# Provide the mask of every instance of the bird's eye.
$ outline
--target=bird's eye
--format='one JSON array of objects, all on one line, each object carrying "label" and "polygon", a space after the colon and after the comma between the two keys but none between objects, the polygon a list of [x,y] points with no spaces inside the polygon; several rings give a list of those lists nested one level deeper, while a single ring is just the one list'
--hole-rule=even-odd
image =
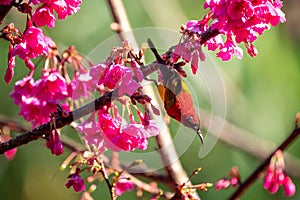
[{"label": "bird's eye", "polygon": [[197,130],[195,131],[199,130],[199,126],[195,121],[194,126],[194,130]]}]

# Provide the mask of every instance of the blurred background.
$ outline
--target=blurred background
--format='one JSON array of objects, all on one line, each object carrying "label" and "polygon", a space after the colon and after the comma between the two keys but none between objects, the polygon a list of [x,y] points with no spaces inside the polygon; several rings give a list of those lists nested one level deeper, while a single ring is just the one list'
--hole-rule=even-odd
[{"label": "blurred background", "polygon": [[[263,36],[258,38],[255,45],[259,52],[258,56],[252,58],[244,52],[243,60],[234,59],[225,63],[215,57],[214,52],[210,54],[222,77],[226,93],[226,121],[248,133],[260,141],[264,141],[268,144],[279,145],[289,134],[293,130],[296,113],[300,111],[300,21],[300,2],[296,0],[284,1],[284,10],[286,14],[287,22],[265,32]],[[67,171],[59,171],[59,166],[69,154],[68,150],[61,156],[57,157],[50,154],[43,141],[36,141],[19,148],[14,160],[9,162],[1,155],[0,160],[0,199],[7,200],[16,199],[29,200],[48,199],[65,200],[80,199],[80,194],[64,187],[68,173]],[[58,46],[61,51],[74,44],[82,55],[88,55],[95,46],[115,34],[109,27],[112,20],[107,3],[103,1],[83,1],[80,11],[63,21],[57,21],[54,29],[43,28],[45,35],[51,36]],[[202,171],[192,179],[193,183],[210,182],[214,183],[219,179],[226,176],[231,167],[235,165],[239,167],[242,181],[260,164],[261,160],[258,155],[250,154],[219,139],[216,145],[208,155],[200,159],[198,155],[200,143],[197,137],[193,142],[180,158],[184,167],[189,174],[198,167],[202,167]],[[151,1],[125,0],[124,2],[132,28],[160,27],[178,31],[180,26],[190,19],[201,19],[205,13],[203,9],[203,0],[177,0]],[[13,88],[13,84],[8,85],[0,78],[1,90],[0,103],[0,113],[25,123],[23,119],[18,116],[19,108],[14,105],[9,95]],[[260,199],[271,200],[280,200],[287,199],[284,195],[282,188],[274,195],[270,195],[263,187],[263,179],[259,179],[242,197],[243,200]],[[205,192],[199,192],[202,199],[226,199],[235,190],[231,189],[217,192],[212,188]],[[12,21],[21,29],[25,26],[25,17],[12,9],[2,26]],[[0,76],[4,77],[6,67],[8,43],[0,40],[0,64],[2,68]],[[298,190],[295,196],[288,199],[300,200],[300,165],[288,173],[298,175],[292,177]],[[109,195],[106,185],[101,183],[93,194],[94,199],[109,199]],[[29,72],[22,62],[17,61],[13,83]],[[298,139],[288,148],[287,152],[300,160],[300,140]],[[210,107],[207,95],[197,94],[199,101],[199,109],[209,111]],[[135,191],[123,194],[119,199],[136,199]],[[170,130],[176,130],[178,124],[172,120]],[[258,143],[249,141],[249,146],[257,147]],[[193,84],[192,78],[188,83]],[[66,130],[66,134],[73,135]],[[153,145],[148,147],[154,149]]]}]

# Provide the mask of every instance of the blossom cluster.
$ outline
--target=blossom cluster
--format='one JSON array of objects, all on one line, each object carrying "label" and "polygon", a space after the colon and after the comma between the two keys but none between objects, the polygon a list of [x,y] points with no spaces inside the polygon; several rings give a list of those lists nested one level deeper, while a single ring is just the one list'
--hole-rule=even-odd
[{"label": "blossom cluster", "polygon": [[229,173],[229,178],[223,178],[217,181],[216,186],[215,185],[216,190],[226,189],[230,187],[230,186],[235,187],[239,185],[240,183],[240,177],[238,168],[235,166],[233,167],[232,167]]},{"label": "blossom cluster", "polygon": [[76,168],[76,172],[69,175],[69,179],[65,185],[68,189],[69,187],[70,189],[71,185],[76,192],[80,192],[86,189],[84,183],[84,181],[80,175],[80,171],[81,172],[79,168]]},{"label": "blossom cluster", "polygon": [[[79,192],[86,190],[85,183],[81,173],[87,170],[97,177],[99,173],[105,178],[104,173],[113,174],[115,195],[118,196],[127,191],[133,190],[134,184],[130,179],[117,173],[114,169],[106,170],[100,162],[100,156],[107,148],[116,151],[133,151],[137,149],[145,150],[148,145],[148,138],[158,135],[158,129],[148,115],[150,109],[158,115],[157,109],[151,104],[151,98],[141,92],[141,83],[145,77],[142,71],[140,56],[135,55],[126,41],[122,47],[115,47],[106,61],[92,66],[89,72],[82,62],[83,58],[72,46],[60,56],[52,39],[44,35],[40,27],[45,26],[53,28],[56,22],[55,14],[60,19],[64,19],[78,11],[82,0],[29,0],[28,3],[16,2],[12,4],[12,0],[1,0],[0,5],[12,5],[18,7],[19,11],[27,14],[27,22],[25,31],[18,30],[12,23],[1,30],[1,37],[10,42],[8,54],[8,66],[5,76],[5,82],[10,83],[13,79],[16,56],[22,59],[30,71],[28,75],[15,83],[14,89],[11,95],[15,104],[20,106],[20,114],[35,127],[49,121],[53,128],[46,137],[46,146],[50,149],[52,154],[59,155],[63,153],[63,146],[60,140],[60,130],[55,129],[55,115],[58,107],[67,112],[79,107],[83,101],[92,97],[95,91],[102,95],[112,92],[113,101],[90,114],[88,118],[78,124],[77,128],[81,135],[92,156],[85,156],[81,151],[76,161],[72,165],[71,173],[65,186]],[[218,50],[217,56],[226,61],[235,56],[241,59],[244,51],[236,44],[243,43],[251,57],[257,56],[257,51],[253,44],[257,37],[272,26],[277,26],[279,22],[285,22],[285,15],[281,10],[282,4],[280,0],[206,0],[204,7],[210,10],[202,20],[193,20],[182,26],[181,31],[183,35],[179,44],[174,47],[163,59],[181,75],[187,76],[181,67],[187,63],[191,63],[193,73],[197,72],[200,58],[201,62],[206,59],[202,49],[202,45],[213,51]],[[263,187],[274,194],[282,184],[286,196],[292,196],[295,192],[295,186],[290,177],[285,173],[282,152],[278,152],[272,160],[268,169]],[[216,185],[216,190],[225,189],[231,186],[235,187],[241,182],[237,167],[233,167],[230,172],[229,177],[219,180]],[[191,198],[195,189],[207,190],[211,185],[207,183],[194,186],[184,183],[177,187],[176,195],[186,199]],[[39,78],[35,78],[35,65],[31,60],[43,55],[46,59],[45,65]],[[13,159],[16,149],[6,152],[7,159]],[[0,141],[6,141],[9,137],[1,137]]]},{"label": "blossom cluster", "polygon": [[[39,80],[35,81],[32,76],[32,72],[29,76],[24,77],[23,79],[16,82],[13,91],[10,96],[13,98],[16,105],[20,105],[21,109],[19,114],[25,118],[28,121],[32,122],[33,127],[40,125],[49,121],[50,119],[48,115],[56,111],[56,105],[59,104],[69,96],[67,85],[65,78],[57,71],[53,70],[45,70]],[[64,106],[65,110],[69,110],[69,106],[65,103]]]},{"label": "blossom cluster", "polygon": [[[143,74],[135,60],[126,61],[128,52],[124,53],[124,49],[129,49],[124,42],[125,47],[113,50],[107,62],[102,63],[92,66],[89,73],[82,62],[84,58],[72,47],[67,50],[60,56],[54,47],[49,54],[40,78],[34,81],[33,72],[15,83],[14,89],[11,95],[15,104],[20,106],[21,109],[19,114],[32,123],[33,127],[40,125],[49,121],[51,114],[57,112],[57,105],[67,112],[79,106],[83,99],[89,99],[97,89],[100,95],[114,90],[114,96],[119,97],[116,102],[112,101],[110,104],[91,114],[89,118],[78,125],[78,129],[87,145],[95,146],[100,152],[108,148],[117,151],[132,151],[137,148],[146,150],[149,138],[158,134],[158,130],[149,116],[148,109],[154,107],[151,103],[151,98],[138,91],[141,89],[140,83],[143,79]],[[62,153],[62,146],[59,139],[59,132],[53,130],[46,145],[54,155],[58,155]],[[120,114],[117,104],[121,104],[127,111],[128,121],[125,120],[126,116]],[[74,63],[73,68],[73,74],[69,75],[66,70],[67,62]],[[137,107],[137,103],[141,104],[145,108]]]},{"label": "blossom cluster", "polygon": [[283,152],[279,149],[274,155],[271,160],[270,164],[267,170],[264,181],[264,188],[270,192],[272,194],[276,193],[278,190],[280,185],[284,186],[283,187],[284,192],[286,196],[292,196],[296,193],[296,189],[295,185],[291,179],[284,170],[285,170],[285,166],[283,156]]},{"label": "blossom cluster", "polygon": [[[143,75],[139,68],[137,68],[138,64],[136,61],[132,60],[127,63],[126,59],[122,59],[127,53],[124,54],[123,50],[128,48],[124,42],[125,47],[120,50],[113,50],[114,56],[107,60],[113,60],[113,62],[107,63],[101,63],[92,67],[89,74],[101,94],[101,93],[114,90],[114,95],[120,97],[117,102],[113,102],[109,105],[91,114],[91,116],[84,122],[78,125],[78,128],[87,144],[95,146],[101,151],[107,148],[117,151],[132,151],[137,148],[145,150],[147,146],[149,138],[158,134],[158,130],[150,118],[147,110],[151,107],[152,109],[151,99],[146,95],[141,94],[139,91],[141,88],[140,83],[143,79]],[[121,104],[125,110],[127,110],[128,121],[126,122],[124,114],[120,115],[117,103]],[[136,106],[137,102],[143,105],[146,109],[144,110]],[[133,116],[135,112],[137,115]]]},{"label": "blossom cluster", "polygon": [[193,71],[195,73],[197,69],[198,59],[199,57],[202,61],[205,57],[201,49],[202,44],[210,50],[214,51],[218,49],[217,57],[221,58],[224,61],[230,60],[234,56],[240,59],[243,57],[243,50],[236,44],[244,43],[248,53],[252,57],[256,56],[258,52],[252,43],[257,39],[258,35],[262,35],[264,31],[270,29],[270,26],[277,26],[279,22],[285,22],[285,14],[281,11],[282,3],[280,0],[207,0],[204,4],[204,8],[209,10],[208,14],[201,20],[191,20],[181,27],[181,31],[183,35],[182,42],[178,44],[179,47],[174,51],[175,55],[174,57],[180,57],[187,62],[191,62]]},{"label": "blossom cluster", "polygon": [[55,20],[54,11],[57,13],[58,19],[65,19],[66,17],[76,13],[79,9],[80,4],[81,6],[82,0],[62,0],[64,1],[58,0],[51,1],[45,0],[32,0],[28,1],[34,5],[39,5],[39,7],[33,12],[32,16],[32,20],[35,24],[35,25],[39,27],[42,26],[47,26],[52,29],[55,25]]},{"label": "blossom cluster", "polygon": [[[10,83],[14,75],[15,60],[16,56],[23,60],[30,71],[34,70],[35,66],[31,59],[36,58],[39,56],[47,56],[51,50],[55,45],[51,38],[44,35],[41,26],[46,26],[53,28],[55,24],[55,17],[53,13],[55,11],[59,19],[65,19],[66,17],[75,13],[78,11],[82,1],[80,0],[56,0],[52,1],[44,0],[31,0],[27,3],[22,3],[22,0],[18,3],[14,2],[13,5],[11,0],[4,1],[0,1],[0,5],[6,5],[11,4],[19,9],[18,11],[28,14],[26,28],[23,32],[14,27],[13,23],[9,24],[1,30],[1,38],[2,38],[10,42],[8,54],[8,65],[5,76],[5,82]],[[33,8],[35,8],[34,12],[32,13]]]},{"label": "blossom cluster", "polygon": [[87,195],[90,196],[90,193],[94,191],[93,184],[89,187],[88,191],[86,188],[85,180],[82,177],[81,173],[87,170],[93,174],[87,178],[87,182],[91,183],[95,180],[99,173],[104,173],[108,175],[106,176],[112,175],[112,182],[111,187],[113,187],[112,191],[114,196],[121,196],[125,192],[133,190],[135,185],[133,181],[128,177],[127,177],[120,172],[113,169],[107,169],[101,164],[102,160],[94,158],[96,157],[93,152],[85,151],[84,153],[76,158],[76,162],[73,165],[69,177],[68,175],[68,180],[65,185],[68,188],[73,187],[75,192],[81,192],[86,190],[82,195],[82,198]]},{"label": "blossom cluster", "polygon": [[[71,47],[63,52],[62,56],[60,56],[56,48],[51,48],[40,77],[35,80],[33,75],[37,76],[34,70],[22,79],[16,82],[13,90],[11,94],[15,104],[20,106],[20,110],[19,115],[23,116],[28,121],[32,123],[33,128],[50,121],[51,122],[53,115],[58,112],[59,107],[62,111],[60,112],[67,112],[79,105],[75,100],[86,97],[87,99],[94,89],[93,84],[89,77],[86,69],[82,63],[83,57],[76,51],[74,47]],[[46,145],[54,155],[59,155],[63,153],[63,148],[59,136],[61,131],[54,129],[49,133],[49,137],[46,137],[47,141]],[[69,62],[74,64],[73,69],[72,78],[67,72],[67,63]],[[55,128],[55,119],[52,123]]]}]

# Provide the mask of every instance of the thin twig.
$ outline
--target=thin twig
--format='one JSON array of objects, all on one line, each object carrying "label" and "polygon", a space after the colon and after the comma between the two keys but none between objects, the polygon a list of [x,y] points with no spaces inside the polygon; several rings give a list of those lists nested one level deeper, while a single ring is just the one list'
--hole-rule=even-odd
[{"label": "thin twig", "polygon": [[[220,135],[216,132],[211,132],[212,135],[219,137],[224,142],[230,145],[240,149],[256,157],[263,159],[268,158],[269,152],[275,148],[275,144],[267,140],[265,140],[256,136],[252,133],[245,130],[225,120],[224,126],[222,130],[222,134]],[[25,125],[19,121],[3,115],[0,115],[0,128],[7,126],[11,130],[17,133],[25,132],[29,132],[31,130],[29,125]],[[288,152],[285,152],[286,169],[292,176],[300,178],[300,170],[299,172],[300,160]],[[158,180],[162,182],[170,184],[171,182],[167,175],[158,173],[145,173],[141,170],[135,174],[135,175],[147,178],[153,180]],[[63,145],[73,151],[83,151],[84,147],[62,134],[61,139]],[[209,127],[211,116],[208,112],[204,110],[200,110],[201,116],[201,121],[204,128]],[[223,120],[216,116],[216,121]],[[148,171],[154,171],[149,169]],[[252,144],[256,144],[255,146]]]},{"label": "thin twig", "polygon": [[[72,112],[70,112],[68,117],[60,117],[56,118],[56,128],[61,128],[65,126],[70,124],[71,122],[91,113],[97,110],[110,103],[111,101],[116,99],[117,97],[115,94],[112,99],[112,93],[116,91],[112,91],[101,97],[95,100],[84,106],[77,109]],[[40,138],[45,138],[48,136],[50,129],[50,121],[32,130],[2,143],[0,143],[0,155],[7,151]],[[145,66],[141,69],[145,77],[149,75],[158,69],[157,63],[155,60],[154,62],[149,64],[150,65]],[[213,37],[218,33],[215,31],[208,30],[208,31],[201,34],[201,35],[205,36],[205,40],[203,39],[201,40],[201,44]],[[113,2],[118,4],[114,7],[119,9],[120,0],[110,0],[113,4]],[[131,32],[125,32],[129,34]],[[150,89],[147,90],[151,91]]]},{"label": "thin twig", "polygon": [[263,161],[261,165],[247,178],[232,195],[232,196],[229,197],[229,200],[234,200],[239,199],[242,194],[253,184],[262,172],[266,169],[269,164],[272,157],[277,150],[281,150],[284,151],[300,134],[300,128],[296,128],[290,135],[285,141],[283,141],[281,145],[269,155],[269,157]]},{"label": "thin twig", "polygon": [[97,159],[97,160],[101,167],[100,172],[102,175],[109,189],[110,195],[111,195],[111,199],[114,200],[117,198],[115,193],[115,189],[110,182],[109,179],[108,175],[107,175],[104,163],[102,159]]},{"label": "thin twig", "polygon": [[174,195],[174,193],[168,192],[166,192],[156,186],[154,186],[150,184],[144,182],[138,179],[134,176],[126,172],[123,172],[123,175],[128,178],[130,179],[130,181],[134,183],[137,187],[137,188],[147,192],[155,196],[162,196],[166,198],[167,199],[171,199]]},{"label": "thin twig", "polygon": [[[225,120],[224,125],[222,129],[222,133],[214,132],[214,129],[209,133],[220,139],[224,142],[232,146],[247,152],[247,153],[263,160],[269,156],[269,152],[273,151],[277,147],[274,143],[270,141],[257,136],[253,133],[247,131]],[[299,159],[288,152],[285,152],[286,170],[292,175],[296,177],[300,177],[300,173],[299,169],[300,163],[300,159]],[[211,121],[211,114],[205,110],[200,110],[201,116],[201,122],[204,128],[209,128]],[[220,122],[224,120],[224,119],[218,116],[213,116],[215,117],[215,121]]]}]

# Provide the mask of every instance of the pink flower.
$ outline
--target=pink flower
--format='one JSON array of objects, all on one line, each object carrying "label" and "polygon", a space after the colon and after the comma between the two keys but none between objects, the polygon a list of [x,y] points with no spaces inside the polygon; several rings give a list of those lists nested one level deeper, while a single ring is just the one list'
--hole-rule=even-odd
[{"label": "pink flower", "polygon": [[223,189],[228,189],[230,186],[235,187],[239,185],[240,183],[240,176],[239,171],[237,166],[233,166],[229,172],[229,178],[223,178],[217,181],[216,185],[215,187],[217,191]]},{"label": "pink flower", "polygon": [[4,153],[5,158],[10,161],[12,161],[14,158],[17,151],[17,148],[12,148],[14,149],[9,150]]},{"label": "pink flower", "polygon": [[31,58],[35,58],[43,54],[48,55],[49,45],[48,41],[49,42],[43,34],[42,30],[39,28],[32,26],[31,26],[24,33],[22,42],[16,46],[13,50],[13,56],[18,55],[21,59],[26,60],[24,59],[28,57]]},{"label": "pink flower", "polygon": [[230,184],[234,187],[238,185],[240,180],[238,179],[240,178],[234,177],[230,180]]},{"label": "pink flower", "polygon": [[43,35],[43,33],[41,29],[33,26],[30,26],[25,32],[21,43],[16,45],[12,51],[11,54],[12,57],[17,55],[22,59],[26,61],[25,63],[27,67],[31,70],[33,70],[33,63],[28,60],[31,58],[35,58],[41,55],[48,55],[49,49],[50,46],[53,45],[53,41],[49,38]]},{"label": "pink flower", "polygon": [[[211,36],[204,44],[210,50],[214,50],[219,49],[218,57],[222,58],[224,61],[229,59],[234,56],[237,56],[240,60],[243,55],[241,49],[234,43],[245,43],[249,55],[253,57],[258,53],[252,43],[257,39],[258,35],[261,35],[264,31],[269,29],[270,25],[275,26],[280,22],[285,22],[285,14],[281,11],[282,3],[280,0],[261,0],[257,1],[249,0],[230,0],[232,1],[224,0],[206,0],[204,7],[210,9],[210,12],[201,20],[197,21],[193,20],[188,22],[182,29],[183,34],[190,40],[198,41],[198,43],[201,43],[203,33],[207,34],[203,37]],[[230,38],[231,42],[224,45],[223,38],[219,36],[215,36],[218,34],[223,35],[226,39]]]},{"label": "pink flower", "polygon": [[291,177],[286,176],[283,183],[283,190],[284,188],[285,195],[289,197],[294,195],[296,191],[296,189],[295,185],[291,179],[289,178]]},{"label": "pink flower", "polygon": [[128,179],[124,177],[120,177],[117,182],[115,188],[116,194],[117,196],[121,196],[124,192],[133,190],[134,188],[134,184]]},{"label": "pink flower", "polygon": [[58,131],[56,130],[52,130],[50,134],[49,133],[49,138],[46,143],[46,145],[51,151],[51,153],[56,155],[57,156],[63,153],[64,151],[63,146],[60,140]]},{"label": "pink flower", "polygon": [[44,1],[43,0],[39,1],[41,0],[29,0],[28,3],[30,4],[31,3],[35,5],[40,4],[38,3],[43,3],[40,1]]},{"label": "pink flower", "polygon": [[203,61],[205,60],[205,56],[202,50],[202,48],[200,44],[192,40],[191,41],[187,41],[183,44],[178,44],[175,49],[174,52],[172,59],[172,62],[175,64],[181,57],[186,63],[191,62],[191,66],[193,74],[196,74],[196,72],[198,68],[198,64],[199,58],[202,62]]},{"label": "pink flower", "polygon": [[24,77],[23,79],[16,82],[14,88],[13,92],[9,95],[14,99],[14,103],[16,104],[20,104],[22,101],[22,96],[31,97],[33,93],[34,81],[31,76],[26,76],[28,77]]},{"label": "pink flower", "polygon": [[255,57],[258,53],[257,49],[255,48],[253,44],[249,44],[245,43],[245,45],[247,49],[248,54],[252,57]]},{"label": "pink flower", "polygon": [[34,127],[39,124],[50,120],[49,116],[45,117],[47,116],[42,117],[41,114],[43,111],[41,110],[42,104],[36,97],[30,97],[22,96],[22,100],[20,104],[21,105],[21,109],[19,113],[19,115],[23,116],[27,121],[31,121]]},{"label": "pink flower", "polygon": [[217,181],[216,186],[215,185],[216,190],[226,189],[230,187],[231,183],[230,184],[230,180],[226,179],[221,179]]},{"label": "pink flower", "polygon": [[38,8],[34,11],[34,12],[32,16],[32,21],[36,24],[34,25],[38,26],[38,27],[47,25],[49,28],[53,28],[55,24],[55,17],[53,13],[53,9],[52,11],[51,8],[47,6],[42,6]]},{"label": "pink flower", "polygon": [[278,190],[280,185],[282,185],[286,196],[292,196],[295,194],[296,188],[294,184],[291,179],[284,171],[285,164],[284,163],[283,154],[281,150],[278,150],[271,159],[269,167],[268,167],[264,181],[264,188],[266,189],[272,194],[276,193]]},{"label": "pink flower", "polygon": [[67,98],[69,96],[68,91],[67,84],[65,79],[59,72],[55,71],[44,71],[41,78],[36,82],[36,86],[38,94],[37,95],[40,100],[44,100],[49,102],[51,100],[57,102],[60,100]]},{"label": "pink flower", "polygon": [[4,78],[6,83],[9,84],[11,81],[14,75],[15,58],[15,56],[12,56],[12,49],[13,49],[12,45],[10,45],[8,55],[8,65],[5,76]]},{"label": "pink flower", "polygon": [[235,56],[239,58],[240,59],[242,59],[243,55],[243,50],[239,47],[233,42],[232,38],[227,38],[227,40],[224,45],[223,44],[220,48],[220,50],[217,54],[217,57],[220,57],[223,61],[227,61],[231,59],[232,56]]},{"label": "pink flower", "polygon": [[[67,86],[64,78],[57,72],[53,71],[47,72],[45,71],[41,79],[35,82],[34,81],[31,76],[26,77],[21,80],[16,82],[13,92],[12,91],[11,96],[14,100],[14,103],[21,106],[21,109],[19,115],[22,115],[27,121],[31,121],[35,128],[38,124],[42,124],[50,120],[49,114],[56,111],[56,104],[62,103],[68,96]],[[64,103],[64,108],[68,111],[68,106]]]},{"label": "pink flower", "polygon": [[269,167],[266,173],[264,181],[264,188],[266,189],[270,188],[271,184],[273,180],[274,174],[274,169],[270,167]]},{"label": "pink flower", "polygon": [[93,113],[89,118],[77,126],[78,131],[82,134],[83,139],[90,145],[95,145],[99,150],[101,152],[105,149],[104,139],[100,133],[99,125],[97,121],[96,123],[95,117],[95,113]]},{"label": "pink flower", "polygon": [[80,170],[81,169],[77,168],[75,173],[74,174],[70,174],[68,178],[69,178],[69,179],[65,185],[68,189],[69,187],[70,189],[71,185],[76,192],[80,192],[86,189],[84,184],[84,180],[81,178],[80,174]]},{"label": "pink flower", "polygon": [[87,99],[90,95],[91,92],[95,89],[95,85],[93,81],[91,76],[88,74],[82,74],[77,77],[74,77],[70,84],[69,83],[68,90],[69,96],[72,97],[73,100],[76,100],[83,96],[84,97]]},{"label": "pink flower", "polygon": [[141,86],[134,80],[133,80],[132,76],[132,72],[128,70],[124,75],[122,78],[122,85],[121,83],[118,89],[118,93],[120,97],[121,96],[125,94],[131,95]]},{"label": "pink flower", "polygon": [[125,75],[123,74],[130,73],[131,71],[131,69],[122,65],[118,64],[114,65],[111,65],[109,70],[107,74],[105,76],[103,80],[103,82],[104,86],[109,88],[110,89],[115,89],[116,86],[120,84],[121,78]]},{"label": "pink flower", "polygon": [[99,63],[99,64],[92,66],[90,70],[89,74],[92,78],[92,81],[96,84],[101,84],[104,77],[108,69],[107,65],[104,63]]},{"label": "pink flower", "polygon": [[65,19],[66,17],[71,15],[79,11],[82,0],[50,0],[52,1],[46,0],[30,0],[29,3],[33,3],[34,5],[42,3],[41,7],[37,8],[33,15],[33,20],[36,24],[38,26],[42,26],[46,25],[51,28],[53,28],[55,24],[55,18],[53,12],[55,11],[57,14],[59,19]]},{"label": "pink flower", "polygon": [[192,70],[193,74],[196,74],[198,67],[199,56],[197,51],[193,53],[191,63]]},{"label": "pink flower", "polygon": [[141,125],[143,124],[135,123],[131,122],[130,124],[121,126],[121,120],[119,117],[118,119],[114,118],[108,113],[98,112],[98,117],[101,134],[105,141],[107,146],[114,151],[118,151],[122,150],[127,151],[132,151],[138,148],[142,149],[146,149],[148,144],[148,139],[149,137],[157,135],[158,131],[156,127],[151,124],[147,126]]},{"label": "pink flower", "polygon": [[61,19],[65,19],[66,17],[75,13],[80,10],[79,6],[81,5],[82,1],[83,0],[67,0],[59,1],[61,0],[57,0],[53,2],[51,6],[55,10],[58,15],[58,18]]}]

